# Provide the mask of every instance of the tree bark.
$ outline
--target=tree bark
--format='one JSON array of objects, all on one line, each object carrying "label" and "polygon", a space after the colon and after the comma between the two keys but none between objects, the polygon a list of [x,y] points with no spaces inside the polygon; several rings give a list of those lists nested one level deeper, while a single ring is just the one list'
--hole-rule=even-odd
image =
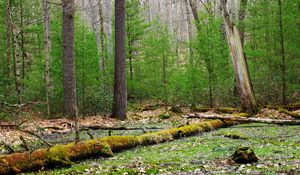
[{"label": "tree bark", "polygon": [[69,116],[74,118],[75,122],[76,138],[76,142],[80,141],[79,140],[79,133],[78,110],[77,105],[76,88],[75,69],[74,46],[74,23],[75,7],[74,0],[63,0],[62,2],[63,14],[63,55],[64,77],[64,111],[65,115]]},{"label": "tree bark", "polygon": [[240,5],[241,6],[239,10],[239,19],[240,27],[241,39],[243,47],[244,47],[245,35],[245,23],[244,21],[246,13],[246,9],[248,1],[249,0],[241,0]]},{"label": "tree bark", "polygon": [[196,22],[196,27],[199,32],[200,30],[200,25],[199,27],[200,22],[199,15],[198,17],[197,7],[194,1],[195,0],[189,0],[190,8],[191,6],[192,13]]},{"label": "tree bark", "polygon": [[105,72],[105,43],[104,43],[105,41],[104,20],[103,8],[102,4],[102,0],[99,0],[98,4],[99,8],[100,25],[100,42],[101,40],[100,47],[101,51],[100,53],[101,67],[103,72]]},{"label": "tree bark", "polygon": [[249,113],[253,113],[257,111],[257,105],[252,86],[249,72],[245,55],[241,38],[240,32],[238,28],[235,24],[230,17],[227,6],[227,0],[221,0],[221,6],[224,20],[225,30],[226,36],[232,59],[234,70],[236,80],[241,100],[241,106],[243,110]]},{"label": "tree bark", "polygon": [[7,51],[6,49],[7,65],[7,76],[9,80],[11,76],[11,65],[10,67],[11,61],[11,22],[10,13],[10,9],[11,3],[10,5],[10,0],[6,0],[6,47]]},{"label": "tree bark", "polygon": [[21,59],[21,48],[19,44],[18,38],[19,32],[16,25],[13,23],[11,14],[10,13],[10,18],[12,30],[13,40],[14,55],[15,73],[15,79],[16,91],[18,102],[18,104],[22,104],[22,93],[21,76],[21,70],[22,66]]},{"label": "tree bark", "polygon": [[44,19],[44,45],[45,63],[45,83],[46,95],[47,111],[47,115],[49,116],[51,112],[51,86],[50,67],[50,60],[51,44],[51,40],[50,35],[51,31],[50,26],[50,6],[48,2],[48,0],[43,0]]},{"label": "tree bark", "polygon": [[[102,56],[102,49],[101,51],[102,46],[101,42],[102,42],[100,30],[100,33],[97,28],[97,18],[95,10],[96,6],[92,3],[95,1],[90,0],[88,1],[91,15],[92,28],[95,34],[97,46],[97,48],[99,56],[99,71],[101,74],[104,70],[104,62]],[[100,8],[102,8],[99,4],[99,13],[100,13]],[[101,16],[100,17],[100,23],[102,19],[101,20]],[[101,2],[97,3],[100,4],[100,3]],[[99,14],[100,15],[102,15],[103,14]],[[102,9],[101,10],[102,13]],[[101,25],[103,25],[102,23]]]},{"label": "tree bark", "polygon": [[116,0],[115,3],[115,60],[114,81],[114,95],[113,100],[112,117],[116,117],[124,121],[127,117],[126,113],[127,109],[127,99],[126,78],[126,70],[125,49],[125,0]]}]

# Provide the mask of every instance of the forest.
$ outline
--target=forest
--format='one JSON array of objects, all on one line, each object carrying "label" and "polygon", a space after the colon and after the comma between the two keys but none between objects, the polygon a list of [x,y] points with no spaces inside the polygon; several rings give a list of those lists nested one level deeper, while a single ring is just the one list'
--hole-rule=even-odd
[{"label": "forest", "polygon": [[0,175],[13,174],[71,174],[107,174],[111,175],[174,174],[182,175],[189,174],[300,174],[300,56],[300,0],[37,0],[0,0]]}]

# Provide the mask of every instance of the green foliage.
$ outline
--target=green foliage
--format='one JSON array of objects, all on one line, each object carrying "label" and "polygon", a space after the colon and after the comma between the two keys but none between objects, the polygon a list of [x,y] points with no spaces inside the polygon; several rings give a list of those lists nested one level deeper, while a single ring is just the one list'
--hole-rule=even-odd
[{"label": "green foliage", "polygon": [[[128,96],[129,102],[135,103],[149,100],[157,102],[165,101],[170,105],[190,105],[202,107],[217,106],[237,106],[239,99],[234,91],[234,79],[232,63],[222,25],[223,19],[216,13],[213,1],[207,2],[205,8],[199,12],[200,22],[197,30],[188,42],[179,42],[170,27],[163,19],[155,18],[150,21],[146,17],[148,7],[144,5],[138,0],[126,0],[126,47]],[[245,21],[237,24],[241,27],[245,26],[245,51],[256,97],[261,104],[277,104],[281,102],[282,84],[280,45],[280,39],[278,1],[258,0],[247,4]],[[81,113],[107,113],[111,111],[114,61],[114,53],[108,50],[113,43],[113,37],[105,34],[104,53],[98,53],[95,35],[89,24],[80,17],[82,12],[78,10],[75,17],[75,47],[78,106]],[[44,43],[42,13],[42,1],[13,0],[11,5],[13,20],[17,28],[22,30],[22,35],[18,36],[18,40],[23,42],[24,63],[22,61],[22,95],[25,103],[30,102],[41,102],[42,105],[35,109],[45,111],[47,106],[42,102],[46,102],[44,75],[45,64],[44,57]],[[300,35],[299,0],[282,1],[283,31],[287,73],[287,96],[288,102],[298,101],[300,97],[300,63],[299,59]],[[51,93],[52,113],[63,113],[63,68],[62,51],[63,47],[62,28],[62,11],[60,6],[51,4],[51,39],[52,43],[50,72],[52,86]],[[7,75],[7,49],[9,48],[13,51],[13,45],[6,47],[6,28],[5,1],[0,1],[0,101],[5,101],[13,104],[17,103],[17,96],[15,92],[15,84],[13,52],[11,52],[11,75]],[[99,73],[98,63],[100,56],[105,56],[106,73]]]}]

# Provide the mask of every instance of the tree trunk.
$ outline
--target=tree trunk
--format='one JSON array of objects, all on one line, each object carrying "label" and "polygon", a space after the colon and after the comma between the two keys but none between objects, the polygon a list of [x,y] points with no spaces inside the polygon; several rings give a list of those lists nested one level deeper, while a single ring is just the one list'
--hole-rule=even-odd
[{"label": "tree trunk", "polygon": [[97,49],[99,56],[99,61],[98,59],[99,67],[99,72],[101,73],[104,69],[102,61],[103,61],[101,55],[101,39],[100,35],[101,35],[98,30],[97,27],[97,18],[95,10],[96,6],[92,3],[95,1],[90,0],[88,1],[89,5],[91,18],[92,28],[95,34],[96,41],[97,45]]},{"label": "tree trunk", "polygon": [[78,111],[77,105],[76,88],[75,69],[74,46],[74,23],[75,7],[74,0],[63,0],[62,2],[63,14],[63,55],[64,77],[64,111],[65,115],[69,116],[74,118],[75,122],[76,138],[76,142],[80,141],[79,140],[79,134]]},{"label": "tree trunk", "polygon": [[10,0],[6,0],[6,47],[7,51],[6,49],[7,65],[7,76],[9,80],[11,76],[11,64],[10,66],[11,62],[11,26],[10,9]]},{"label": "tree trunk", "polygon": [[200,31],[200,25],[199,27],[200,21],[198,14],[197,7],[194,1],[195,0],[189,0],[190,5],[192,12],[193,15],[196,22],[196,26],[198,31]]},{"label": "tree trunk", "polygon": [[192,106],[195,106],[196,100],[196,87],[195,78],[194,61],[194,53],[191,44],[191,42],[193,34],[192,25],[192,21],[190,17],[191,12],[190,9],[191,4],[190,6],[189,0],[185,0],[185,7],[187,19],[188,34],[189,44],[189,61],[192,71],[191,79],[192,83]]},{"label": "tree trunk", "polygon": [[164,102],[165,112],[169,111],[168,110],[168,91],[167,76],[167,59],[165,54],[164,51],[162,56],[163,58],[163,65],[162,72],[163,70],[162,75],[163,75],[162,78],[162,82],[164,90]]},{"label": "tree trunk", "polygon": [[22,66],[21,59],[21,48],[19,44],[18,38],[19,32],[16,25],[14,24],[12,20],[12,16],[10,15],[11,26],[12,28],[13,41],[14,55],[15,73],[15,80],[16,90],[18,102],[18,104],[22,104],[22,93],[21,76],[21,70]]},{"label": "tree trunk", "polygon": [[98,5],[99,9],[100,25],[100,47],[101,51],[100,53],[101,67],[104,74],[105,71],[105,42],[104,44],[105,40],[104,27],[104,22],[102,0],[99,0]]},{"label": "tree trunk", "polygon": [[246,9],[248,1],[249,0],[241,0],[240,5],[241,6],[239,10],[239,19],[240,27],[241,39],[243,47],[244,47],[245,35],[245,25],[244,18],[245,20]]},{"label": "tree trunk", "polygon": [[283,105],[285,105],[287,104],[286,95],[286,89],[287,91],[286,82],[286,68],[285,51],[284,38],[283,27],[282,10],[282,4],[281,0],[278,0],[278,7],[279,19],[279,23],[280,41],[280,49],[281,65],[281,69],[282,91],[282,101]]},{"label": "tree trunk", "polygon": [[249,72],[245,55],[241,38],[240,32],[238,28],[230,18],[229,13],[227,7],[227,0],[221,0],[221,8],[222,8],[226,35],[231,55],[234,69],[235,76],[241,100],[241,106],[243,110],[249,113],[253,113],[257,111],[257,105],[252,86]]},{"label": "tree trunk", "polygon": [[50,60],[51,44],[51,40],[50,35],[51,31],[50,26],[50,6],[47,0],[43,0],[44,19],[44,45],[45,63],[45,83],[46,95],[47,111],[47,115],[49,116],[51,112],[51,86],[50,67]]},{"label": "tree trunk", "polygon": [[127,117],[126,113],[127,107],[127,99],[126,78],[126,70],[125,49],[125,0],[116,0],[115,3],[115,60],[114,81],[114,95],[113,100],[112,117],[116,117],[124,121]]}]

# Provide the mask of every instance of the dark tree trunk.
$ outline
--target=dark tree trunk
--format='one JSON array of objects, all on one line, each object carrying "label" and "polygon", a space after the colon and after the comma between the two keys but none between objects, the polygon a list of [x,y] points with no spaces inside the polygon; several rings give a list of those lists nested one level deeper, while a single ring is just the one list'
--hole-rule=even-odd
[{"label": "dark tree trunk", "polygon": [[126,79],[125,75],[126,71],[125,49],[125,0],[116,0],[115,3],[115,54],[114,87],[114,95],[113,100],[112,117],[116,117],[122,120],[124,120],[128,117],[126,116],[127,104],[127,98]]},{"label": "dark tree trunk", "polygon": [[64,83],[64,114],[70,117],[73,117],[75,121],[76,139],[77,143],[79,141],[78,110],[77,105],[76,88],[75,69],[74,46],[74,21],[75,9],[74,0],[63,0],[62,2],[63,14],[63,49]]},{"label": "dark tree trunk", "polygon": [[63,43],[64,77],[64,111],[66,115],[71,116],[77,116],[76,93],[75,67],[74,52],[74,0],[63,0],[63,4],[62,2],[63,8]]}]

